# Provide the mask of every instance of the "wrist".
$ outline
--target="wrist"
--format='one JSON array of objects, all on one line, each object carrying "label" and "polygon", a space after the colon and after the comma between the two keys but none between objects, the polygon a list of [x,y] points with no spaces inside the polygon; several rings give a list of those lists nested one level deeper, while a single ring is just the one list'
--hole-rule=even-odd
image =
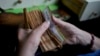
[{"label": "wrist", "polygon": [[93,47],[95,38],[93,34],[91,34],[91,38],[92,38],[90,42],[91,43],[87,45],[87,48],[90,49]]},{"label": "wrist", "polygon": [[38,46],[34,45],[30,44],[32,43],[28,43],[26,44],[21,46],[20,50],[19,51],[19,56],[35,56],[35,54],[38,48]]},{"label": "wrist", "polygon": [[91,34],[85,31],[79,31],[81,32],[77,34],[77,36],[79,43],[80,44],[85,46],[91,43],[91,38],[92,40]]},{"label": "wrist", "polygon": [[100,48],[100,38],[97,37],[93,35],[94,37],[94,41],[93,45],[91,49],[94,50],[99,50]]}]

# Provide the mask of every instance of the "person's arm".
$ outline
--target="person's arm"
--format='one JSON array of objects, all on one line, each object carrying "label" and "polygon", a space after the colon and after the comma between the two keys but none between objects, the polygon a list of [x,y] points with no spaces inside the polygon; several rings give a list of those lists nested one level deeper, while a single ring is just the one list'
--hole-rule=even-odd
[{"label": "person's arm", "polygon": [[100,50],[97,50],[94,52],[86,54],[81,54],[77,56],[100,56]]}]

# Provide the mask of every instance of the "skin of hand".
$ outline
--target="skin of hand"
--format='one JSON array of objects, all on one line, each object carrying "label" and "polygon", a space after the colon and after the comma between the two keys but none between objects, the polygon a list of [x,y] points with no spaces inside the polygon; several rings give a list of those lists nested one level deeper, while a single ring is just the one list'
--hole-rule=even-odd
[{"label": "skin of hand", "polygon": [[[20,43],[19,56],[34,56],[35,52],[36,52],[40,42],[41,37],[43,34],[48,28],[50,24],[50,22],[45,22],[40,26],[35,29],[36,30],[26,29],[21,28],[19,29],[18,38]],[[53,20],[55,24],[59,27],[66,38],[64,44],[67,44],[65,43],[70,44],[80,44],[85,45],[90,44],[91,38],[91,34],[90,34],[87,32],[83,30],[82,30],[75,26],[67,22],[65,22],[57,18],[56,19],[53,15]],[[95,45],[93,45],[93,47],[96,51],[97,47],[98,47],[98,50],[100,45],[98,46],[98,45],[100,41],[100,39],[95,38],[95,42],[94,40]],[[97,40],[99,41],[96,41]]]},{"label": "skin of hand", "polygon": [[71,24],[67,22],[65,22],[53,16],[53,20],[55,24],[59,27],[61,31],[66,38],[64,42],[64,44],[68,43],[66,44],[72,44],[70,45],[75,44],[80,44],[85,45],[90,44],[90,42],[92,38],[91,39],[91,34],[85,31],[80,29],[74,25]]},{"label": "skin of hand", "polygon": [[53,20],[55,24],[59,27],[61,31],[66,38],[64,42],[64,44],[80,44],[85,46],[86,45],[90,44],[90,43],[92,39],[92,37],[94,37],[93,44],[92,48],[90,49],[95,50],[99,50],[100,48],[100,38],[99,38],[96,36],[85,31],[81,29],[80,29],[74,25],[67,22],[65,22],[53,16]]},{"label": "skin of hand", "polygon": [[100,38],[99,38],[96,36],[94,36],[94,41],[93,45],[91,49],[94,50],[100,50]]},{"label": "skin of hand", "polygon": [[93,44],[92,48],[90,49],[95,50],[100,50],[100,38],[96,37],[98,36],[91,35],[91,34],[81,29],[80,29],[74,25],[71,24],[67,22],[65,22],[53,16],[53,20],[55,23],[60,29],[63,34],[66,38],[65,42],[63,43],[66,44],[78,44],[85,45],[90,44],[91,40],[92,40],[92,36],[94,37]]},{"label": "skin of hand", "polygon": [[34,30],[30,29],[26,29],[20,28],[19,30],[18,37],[20,45],[19,54],[19,56],[34,56],[36,51],[37,51],[41,38],[41,37],[43,34],[48,28],[50,24],[50,22],[46,22],[48,21],[45,22],[41,25],[35,29]]}]

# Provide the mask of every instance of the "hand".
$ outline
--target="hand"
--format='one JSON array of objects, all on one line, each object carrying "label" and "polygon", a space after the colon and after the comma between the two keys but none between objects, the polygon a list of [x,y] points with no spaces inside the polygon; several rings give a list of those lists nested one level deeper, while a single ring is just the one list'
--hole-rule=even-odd
[{"label": "hand", "polygon": [[20,44],[20,49],[19,56],[34,56],[35,52],[36,52],[40,42],[42,34],[48,29],[50,23],[48,22],[44,22],[43,24],[38,27],[34,30],[28,29],[26,30],[22,28],[19,29],[18,37]]},{"label": "hand", "polygon": [[67,22],[65,22],[57,18],[56,19],[53,15],[53,20],[55,23],[60,29],[66,38],[64,44],[67,44],[65,43],[70,44],[80,44],[85,45],[90,44],[91,39],[92,39],[90,34],[88,32],[84,31],[73,25]]}]

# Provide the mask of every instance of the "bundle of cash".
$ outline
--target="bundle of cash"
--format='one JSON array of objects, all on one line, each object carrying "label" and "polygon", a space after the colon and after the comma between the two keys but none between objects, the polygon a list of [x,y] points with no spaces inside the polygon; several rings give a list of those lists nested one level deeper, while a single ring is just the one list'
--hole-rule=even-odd
[{"label": "bundle of cash", "polygon": [[64,40],[64,37],[61,35],[63,35],[60,31],[58,27],[56,26],[52,20],[52,13],[51,13],[49,8],[48,7],[43,10],[44,11],[39,10],[39,9],[28,12],[26,11],[28,10],[24,9],[24,17],[25,23],[24,24],[25,28],[27,28],[34,29],[40,25],[45,21],[50,21],[50,25],[49,29],[45,32],[41,38],[40,46],[42,51],[45,52],[55,50],[58,48],[61,48],[63,44]]}]

